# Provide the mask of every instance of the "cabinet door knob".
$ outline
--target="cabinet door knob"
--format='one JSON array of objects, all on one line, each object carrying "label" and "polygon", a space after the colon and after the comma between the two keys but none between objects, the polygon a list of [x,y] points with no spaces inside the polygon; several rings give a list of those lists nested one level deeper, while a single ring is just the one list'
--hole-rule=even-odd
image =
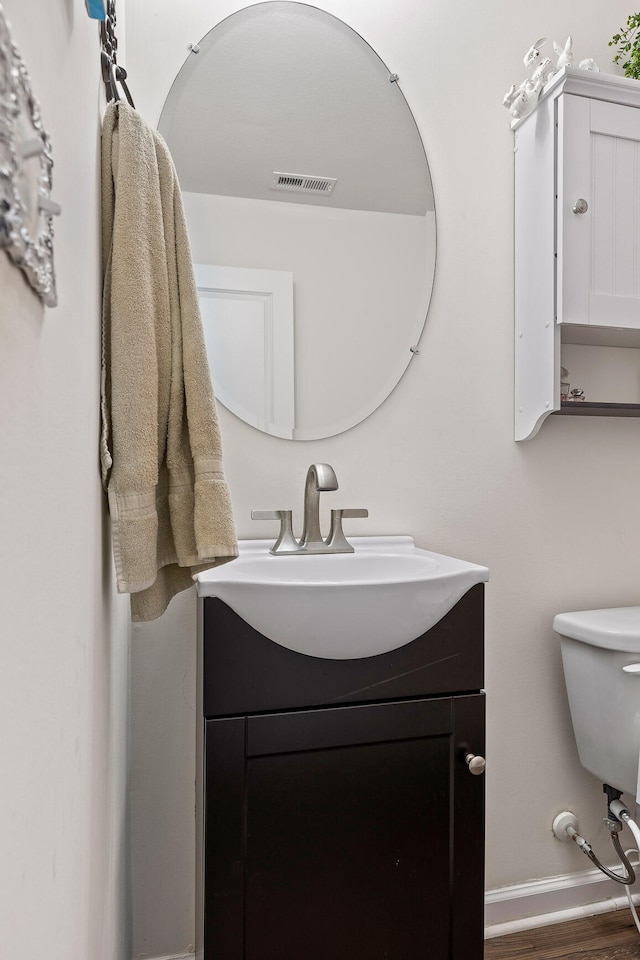
[{"label": "cabinet door knob", "polygon": [[483,757],[475,755],[469,752],[465,756],[465,762],[467,763],[470,773],[474,775],[480,775],[484,773],[486,765],[486,761]]},{"label": "cabinet door knob", "polygon": [[575,214],[585,214],[588,210],[588,203],[584,198],[580,198],[576,200],[576,201],[572,208],[572,209]]}]

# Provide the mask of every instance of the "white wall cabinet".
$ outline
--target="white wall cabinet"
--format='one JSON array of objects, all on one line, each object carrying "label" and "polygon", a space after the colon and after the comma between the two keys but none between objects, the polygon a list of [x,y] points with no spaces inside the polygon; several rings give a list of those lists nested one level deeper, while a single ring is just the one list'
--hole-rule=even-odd
[{"label": "white wall cabinet", "polygon": [[[515,440],[534,437],[549,414],[640,416],[640,82],[566,67],[546,88],[535,111],[515,127]],[[568,369],[570,386],[585,390],[585,402],[561,401],[561,365]]]}]

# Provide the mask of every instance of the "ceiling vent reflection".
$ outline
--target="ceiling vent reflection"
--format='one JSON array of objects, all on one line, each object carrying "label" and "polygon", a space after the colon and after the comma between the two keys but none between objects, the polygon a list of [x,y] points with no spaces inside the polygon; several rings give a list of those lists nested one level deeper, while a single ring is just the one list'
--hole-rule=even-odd
[{"label": "ceiling vent reflection", "polygon": [[279,172],[274,172],[271,187],[272,190],[279,190],[300,193],[316,193],[331,194],[337,181],[337,178],[319,177]]}]

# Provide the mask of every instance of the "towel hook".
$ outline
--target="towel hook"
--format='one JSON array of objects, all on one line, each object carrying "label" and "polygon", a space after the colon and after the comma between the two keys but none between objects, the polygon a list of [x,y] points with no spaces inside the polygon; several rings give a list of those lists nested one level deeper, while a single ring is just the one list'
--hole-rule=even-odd
[{"label": "towel hook", "polygon": [[126,82],[127,71],[117,63],[117,49],[118,43],[115,31],[116,21],[115,0],[107,0],[105,19],[99,23],[100,40],[102,48],[101,55],[101,63],[102,77],[105,84],[108,101],[119,102],[121,98],[117,84],[121,85],[128,103],[135,108],[135,106]]}]

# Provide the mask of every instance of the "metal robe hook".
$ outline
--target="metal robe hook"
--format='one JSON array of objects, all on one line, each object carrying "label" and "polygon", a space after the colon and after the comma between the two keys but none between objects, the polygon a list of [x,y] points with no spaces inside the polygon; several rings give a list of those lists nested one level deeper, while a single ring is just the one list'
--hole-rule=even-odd
[{"label": "metal robe hook", "polygon": [[107,91],[107,100],[117,102],[121,100],[118,84],[122,87],[126,98],[131,107],[135,109],[135,105],[126,82],[127,75],[127,71],[122,67],[113,61],[105,51],[102,51],[103,78]]},{"label": "metal robe hook", "polygon": [[130,106],[136,108],[126,82],[128,72],[117,63],[117,51],[118,43],[115,31],[116,19],[115,0],[107,0],[105,20],[100,23],[99,31],[102,49],[101,54],[101,61],[102,77],[105,84],[108,101],[120,102],[121,98],[118,87],[120,85]]},{"label": "metal robe hook", "polygon": [[135,109],[135,105],[132,98],[126,82],[127,72],[124,68],[118,65],[115,65],[115,71],[116,81],[120,83],[124,91],[127,100],[131,107]]}]

